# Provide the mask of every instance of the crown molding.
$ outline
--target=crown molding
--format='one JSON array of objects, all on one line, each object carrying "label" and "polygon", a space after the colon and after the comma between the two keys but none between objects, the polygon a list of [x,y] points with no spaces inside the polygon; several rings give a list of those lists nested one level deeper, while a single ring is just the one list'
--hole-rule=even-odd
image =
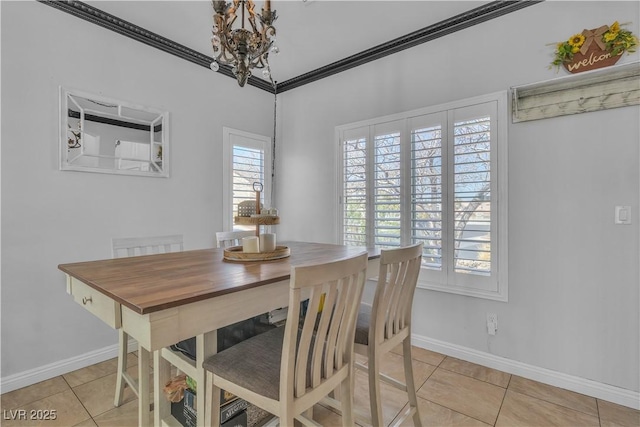
[{"label": "crown molding", "polygon": [[[418,45],[527,7],[540,3],[545,0],[515,0],[511,1],[494,1],[387,42],[277,84],[275,89],[269,82],[254,76],[250,77],[247,84],[271,93],[281,93],[313,82]],[[209,68],[213,58],[96,8],[80,1],[70,0],[37,0],[42,3],[156,48],[198,65]],[[221,64],[217,72],[236,80],[230,66]]]},{"label": "crown molding", "polygon": [[[80,1],[68,0],[59,1],[55,0],[38,0],[39,2],[115,32],[143,43],[193,63],[209,69],[213,58],[198,52],[185,46],[103,11]],[[270,83],[255,77],[250,77],[247,84],[273,93],[273,88]],[[231,78],[236,79],[231,70],[230,66],[221,64],[217,72]]]},{"label": "crown molding", "polygon": [[333,63],[277,84],[277,89],[279,93],[313,82],[398,52],[490,20],[521,9],[530,6],[543,2],[545,0],[519,0],[515,1],[495,1],[462,13],[424,28],[371,48]]}]

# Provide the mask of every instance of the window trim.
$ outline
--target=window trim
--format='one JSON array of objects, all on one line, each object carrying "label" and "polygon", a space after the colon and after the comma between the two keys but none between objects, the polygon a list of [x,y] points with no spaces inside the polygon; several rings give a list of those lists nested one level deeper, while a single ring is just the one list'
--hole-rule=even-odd
[{"label": "window trim", "polygon": [[[346,132],[396,121],[406,121],[403,131],[405,140],[409,132],[409,121],[414,117],[444,112],[448,117],[452,110],[492,102],[496,102],[496,117],[495,130],[497,134],[496,161],[498,167],[497,174],[496,207],[497,234],[495,260],[497,290],[492,290],[452,285],[443,281],[437,282],[431,282],[422,277],[418,281],[419,288],[506,302],[508,298],[508,150],[507,134],[509,117],[508,111],[508,91],[502,91],[479,96],[375,118],[335,127],[337,184],[336,189],[337,198],[336,220],[338,225],[336,229],[336,241],[343,243],[343,205],[342,201],[344,180],[343,169],[342,137]],[[406,157],[402,153],[403,159],[402,169],[404,173],[409,172],[410,164],[405,161]],[[371,132],[367,132],[367,142],[371,137]],[[406,201],[407,193],[404,188]],[[410,180],[404,179],[405,183]]]},{"label": "window trim", "polygon": [[228,127],[223,127],[223,164],[222,169],[223,177],[222,181],[223,187],[223,230],[234,230],[234,223],[232,215],[233,198],[232,189],[232,179],[231,175],[233,159],[233,153],[231,140],[233,135],[243,138],[254,140],[256,143],[246,144],[247,147],[262,149],[264,152],[264,186],[263,190],[265,206],[269,204],[271,199],[272,183],[272,163],[271,159],[272,153],[272,139],[269,137],[235,129]]}]

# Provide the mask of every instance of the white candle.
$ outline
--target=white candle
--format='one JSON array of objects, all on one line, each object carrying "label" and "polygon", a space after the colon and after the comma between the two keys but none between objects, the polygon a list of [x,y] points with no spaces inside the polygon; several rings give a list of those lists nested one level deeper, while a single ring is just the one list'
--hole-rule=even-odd
[{"label": "white candle", "polygon": [[275,251],[276,247],[276,237],[275,233],[266,233],[260,235],[260,246],[261,252],[271,252]]},{"label": "white candle", "polygon": [[243,252],[246,253],[256,253],[260,252],[259,249],[259,241],[258,237],[254,236],[249,236],[251,237],[244,237],[242,240]]}]

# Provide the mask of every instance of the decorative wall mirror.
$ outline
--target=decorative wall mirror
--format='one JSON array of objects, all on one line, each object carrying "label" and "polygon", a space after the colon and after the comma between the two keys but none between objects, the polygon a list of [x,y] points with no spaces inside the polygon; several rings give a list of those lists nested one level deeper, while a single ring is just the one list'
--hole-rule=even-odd
[{"label": "decorative wall mirror", "polygon": [[168,177],[169,169],[168,112],[140,105],[136,105],[75,90],[60,87],[60,170],[66,170],[162,177]]}]

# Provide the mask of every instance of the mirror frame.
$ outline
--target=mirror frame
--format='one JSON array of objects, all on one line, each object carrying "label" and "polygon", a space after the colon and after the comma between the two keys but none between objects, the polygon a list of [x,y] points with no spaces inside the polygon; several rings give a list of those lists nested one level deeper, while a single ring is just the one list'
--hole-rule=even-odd
[{"label": "mirror frame", "polygon": [[[169,132],[169,113],[159,109],[110,98],[79,90],[59,86],[59,170],[64,171],[77,171],[124,175],[156,177],[169,178],[170,153]],[[162,170],[158,172],[133,170],[76,165],[69,162],[69,147],[68,140],[69,116],[68,111],[69,107],[69,96],[118,105],[119,112],[122,107],[158,115],[151,125],[161,119],[162,129],[161,135],[162,163]],[[81,122],[80,139],[83,135],[84,123],[84,113],[80,117]],[[82,153],[76,157],[81,157]]]}]

